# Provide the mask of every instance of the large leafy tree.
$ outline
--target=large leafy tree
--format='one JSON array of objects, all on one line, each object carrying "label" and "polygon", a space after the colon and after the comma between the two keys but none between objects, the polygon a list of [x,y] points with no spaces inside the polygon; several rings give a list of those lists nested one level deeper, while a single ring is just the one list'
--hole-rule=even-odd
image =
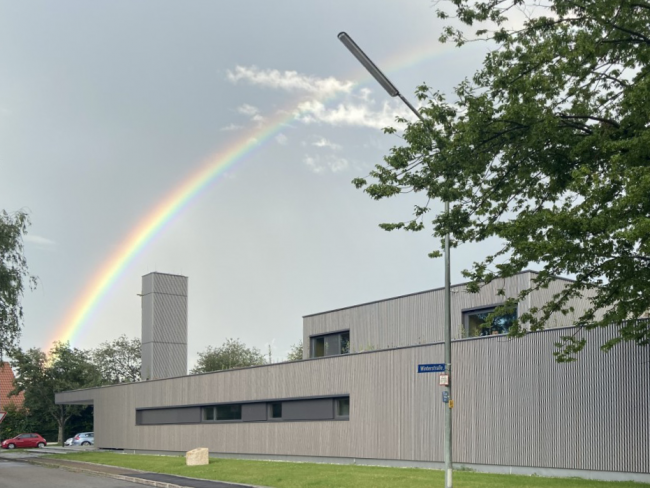
[{"label": "large leafy tree", "polygon": [[[616,337],[601,346],[606,351],[622,340],[646,346],[650,339],[649,322],[636,320],[650,308],[650,3],[644,0],[548,0],[453,0],[439,3],[438,15],[453,24],[443,32],[442,41],[454,41],[459,47],[470,41],[485,40],[492,47],[479,71],[456,87],[452,100],[424,85],[417,90],[425,122],[405,123],[404,144],[394,148],[367,178],[353,181],[377,200],[409,191],[423,194],[422,206],[417,206],[411,219],[382,225],[386,230],[403,229],[414,231],[424,229],[431,199],[452,202],[450,215],[438,214],[431,219],[434,235],[441,237],[449,230],[454,244],[498,238],[504,246],[464,272],[472,281],[472,290],[499,277],[509,277],[531,265],[543,268],[532,288],[506,300],[505,310],[534,290],[546,286],[555,275],[573,274],[576,280],[544,306],[522,315],[510,332],[514,336],[541,329],[553,313],[570,313],[570,298],[585,294],[592,297],[589,309],[579,317],[578,324],[584,328],[617,327]],[[576,335],[567,338],[558,354],[558,360],[572,360],[586,341]]]},{"label": "large leafy tree", "polygon": [[223,345],[216,347],[208,346],[205,351],[198,354],[199,357],[195,366],[191,371],[192,374],[223,370],[242,367],[262,365],[266,363],[265,357],[260,350],[254,347],[248,347],[238,339],[229,338]]},{"label": "large leafy tree", "polygon": [[37,348],[32,348],[26,351],[18,349],[11,352],[12,364],[16,372],[15,387],[13,393],[24,392],[24,406],[29,412],[31,416],[43,419],[52,419],[56,424],[58,432],[58,442],[63,442],[65,438],[64,433],[66,425],[71,418],[79,417],[88,412],[88,408],[81,405],[55,405],[55,393],[70,390],[99,386],[102,382],[101,375],[98,369],[87,359],[88,352],[72,347],[67,343],[56,342],[47,354]]},{"label": "large leafy tree", "polygon": [[29,225],[29,218],[26,212],[20,211],[10,214],[3,210],[0,213],[0,357],[15,346],[20,335],[23,317],[23,310],[21,304],[21,300],[26,287],[32,287],[36,285],[36,279],[29,274],[26,260],[24,256],[23,237]]},{"label": "large leafy tree", "polygon": [[113,341],[101,343],[98,347],[91,350],[91,359],[100,372],[104,383],[108,384],[139,381],[140,380],[141,360],[141,341],[137,338],[130,339],[124,335]]}]

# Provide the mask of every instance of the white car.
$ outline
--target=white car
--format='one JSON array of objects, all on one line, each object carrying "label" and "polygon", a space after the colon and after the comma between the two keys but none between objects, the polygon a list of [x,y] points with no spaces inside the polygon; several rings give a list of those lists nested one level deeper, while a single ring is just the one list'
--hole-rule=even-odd
[{"label": "white car", "polygon": [[73,438],[69,438],[64,442],[64,446],[71,446],[73,441]]}]

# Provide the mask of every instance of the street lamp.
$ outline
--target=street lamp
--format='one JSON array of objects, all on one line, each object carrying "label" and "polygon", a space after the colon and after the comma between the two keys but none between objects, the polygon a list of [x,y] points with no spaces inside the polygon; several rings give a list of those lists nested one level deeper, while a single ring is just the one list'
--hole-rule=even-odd
[{"label": "street lamp", "polygon": [[[448,231],[445,236],[444,250],[445,262],[445,288],[444,311],[445,320],[444,335],[444,359],[449,379],[448,384],[445,388],[450,402],[445,410],[445,418],[444,429],[445,433],[444,446],[445,478],[445,488],[452,488],[452,442],[451,435],[452,429],[451,404],[451,384],[452,380],[451,369],[451,306],[450,275],[450,236]],[[427,123],[419,112],[400,92],[353,40],[346,32],[340,32],[337,37],[345,46],[380,84],[392,98],[398,96],[419,119],[425,127],[428,127]],[[445,213],[449,215],[449,202],[445,200]]]}]

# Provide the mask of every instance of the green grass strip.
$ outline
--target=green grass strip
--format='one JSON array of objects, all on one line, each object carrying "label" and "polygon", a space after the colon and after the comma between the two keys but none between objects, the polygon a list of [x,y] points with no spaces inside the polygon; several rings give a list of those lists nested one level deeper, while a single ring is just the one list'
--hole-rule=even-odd
[{"label": "green grass strip", "polygon": [[[427,488],[444,486],[443,472],[438,470],[306,463],[259,461],[211,458],[208,466],[186,466],[184,456],[161,456],[90,452],[47,456],[53,458],[82,461],[160,473],[281,488]],[[455,471],[454,476],[454,488],[506,488],[510,487],[543,488],[635,488],[650,487],[650,484],[630,482],[612,482],[596,481],[574,478],[547,478],[532,476],[488,474],[466,471]]]}]

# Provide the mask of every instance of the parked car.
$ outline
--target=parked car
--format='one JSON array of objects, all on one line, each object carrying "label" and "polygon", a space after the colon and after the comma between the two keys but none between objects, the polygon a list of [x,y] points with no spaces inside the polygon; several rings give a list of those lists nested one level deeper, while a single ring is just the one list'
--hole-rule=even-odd
[{"label": "parked car", "polygon": [[87,432],[85,433],[80,433],[74,436],[71,445],[78,445],[85,446],[94,444],[94,432]]},{"label": "parked car", "polygon": [[28,433],[24,434],[21,434],[9,439],[4,440],[1,445],[1,447],[6,449],[23,448],[36,448],[34,447],[42,448],[46,446],[47,444],[46,440],[43,437],[36,433]]},{"label": "parked car", "polygon": [[73,441],[73,437],[69,438],[64,442],[64,446],[71,446]]}]

